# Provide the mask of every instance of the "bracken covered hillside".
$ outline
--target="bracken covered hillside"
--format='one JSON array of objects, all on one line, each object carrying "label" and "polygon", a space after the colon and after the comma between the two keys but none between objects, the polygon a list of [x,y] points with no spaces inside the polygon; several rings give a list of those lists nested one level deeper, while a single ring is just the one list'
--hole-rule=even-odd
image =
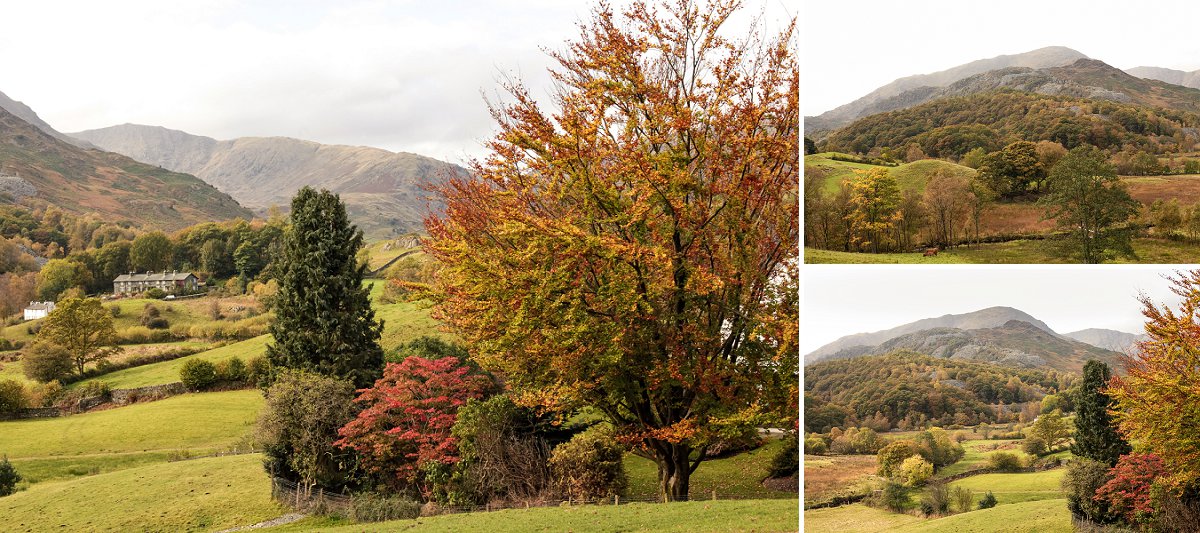
[{"label": "bracken covered hillside", "polygon": [[64,142],[0,107],[0,172],[21,178],[7,178],[0,196],[0,202],[48,203],[61,210],[76,213],[95,213],[112,220],[125,220],[166,230],[175,230],[200,222],[231,219],[239,217],[250,218],[253,214],[229,196],[194,176],[173,172],[139,162],[119,154],[84,148]]}]

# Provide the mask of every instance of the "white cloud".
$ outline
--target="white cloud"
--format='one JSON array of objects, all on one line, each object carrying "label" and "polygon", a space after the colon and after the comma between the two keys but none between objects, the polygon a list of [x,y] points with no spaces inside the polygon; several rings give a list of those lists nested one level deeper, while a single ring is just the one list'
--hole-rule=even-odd
[{"label": "white cloud", "polygon": [[[546,93],[550,61],[541,47],[555,48],[579,34],[575,23],[589,15],[592,1],[433,2],[361,0],[351,2],[202,0],[183,3],[137,0],[106,2],[64,1],[10,3],[4,7],[5,31],[0,33],[0,56],[6,59],[0,74],[0,91],[29,105],[58,130],[71,132],[129,122],[163,126],[222,139],[243,136],[288,136],[328,143],[363,145],[415,152],[455,161],[480,154],[482,144],[494,131],[481,91],[492,95],[501,73],[517,73],[537,95]],[[782,12],[778,6],[767,5],[770,12]]]}]

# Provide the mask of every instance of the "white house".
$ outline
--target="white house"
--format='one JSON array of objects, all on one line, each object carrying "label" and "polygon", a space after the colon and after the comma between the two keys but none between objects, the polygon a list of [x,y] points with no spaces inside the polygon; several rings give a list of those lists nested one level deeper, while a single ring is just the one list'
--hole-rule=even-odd
[{"label": "white house", "polygon": [[24,310],[24,320],[31,320],[44,318],[55,309],[55,302],[45,301],[47,302],[31,302]]}]

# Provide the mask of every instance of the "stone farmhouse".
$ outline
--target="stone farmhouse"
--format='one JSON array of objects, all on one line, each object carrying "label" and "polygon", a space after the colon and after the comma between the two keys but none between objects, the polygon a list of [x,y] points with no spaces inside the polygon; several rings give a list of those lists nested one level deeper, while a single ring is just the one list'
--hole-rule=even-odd
[{"label": "stone farmhouse", "polygon": [[113,283],[115,295],[130,294],[138,294],[154,287],[169,293],[184,291],[192,291],[196,289],[198,284],[198,278],[190,272],[164,271],[160,272],[147,272],[143,274],[133,273],[123,274],[114,279]]},{"label": "stone farmhouse", "polygon": [[26,306],[23,311],[23,316],[24,320],[31,320],[45,318],[48,314],[54,310],[56,306],[54,302],[49,301],[43,302],[37,302],[35,301]]}]

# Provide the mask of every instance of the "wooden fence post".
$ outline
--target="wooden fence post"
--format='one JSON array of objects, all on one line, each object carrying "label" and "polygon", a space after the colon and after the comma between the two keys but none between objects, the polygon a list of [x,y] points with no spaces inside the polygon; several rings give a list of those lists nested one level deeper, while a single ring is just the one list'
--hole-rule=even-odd
[{"label": "wooden fence post", "polygon": [[716,489],[713,489],[712,492],[712,500],[715,501],[717,500],[717,493]]}]

